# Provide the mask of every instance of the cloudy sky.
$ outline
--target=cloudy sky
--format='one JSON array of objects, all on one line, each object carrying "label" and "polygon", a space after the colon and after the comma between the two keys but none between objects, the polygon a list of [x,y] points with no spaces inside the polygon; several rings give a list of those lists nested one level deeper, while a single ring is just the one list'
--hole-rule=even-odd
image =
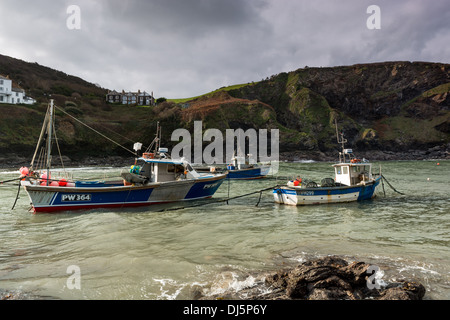
[{"label": "cloudy sky", "polygon": [[[62,0],[0,0],[0,54],[38,63],[79,77],[109,89],[154,92],[155,97],[179,98],[196,96],[224,86],[260,80],[272,75],[308,66],[312,67],[346,65],[361,63],[399,60],[412,61],[450,62],[450,0],[259,0]],[[366,12],[370,5],[377,5],[380,10],[379,16],[375,11]],[[78,6],[80,15],[71,10],[71,5]],[[378,22],[379,29],[368,28],[368,19],[372,27]]]}]

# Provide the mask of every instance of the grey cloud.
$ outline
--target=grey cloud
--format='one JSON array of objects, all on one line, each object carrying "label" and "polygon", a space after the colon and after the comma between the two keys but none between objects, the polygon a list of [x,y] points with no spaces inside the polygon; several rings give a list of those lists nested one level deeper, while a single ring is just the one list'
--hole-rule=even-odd
[{"label": "grey cloud", "polygon": [[[225,85],[255,81],[280,72],[293,70],[305,66],[329,66],[391,60],[420,60],[449,62],[450,10],[447,0],[424,1],[420,0],[397,1],[377,0],[376,4],[381,7],[381,30],[367,30],[367,7],[373,3],[369,0],[317,1],[295,0],[190,0],[110,1],[68,0],[55,2],[48,0],[3,0],[0,4],[0,12],[9,12],[0,19],[0,28],[8,31],[0,35],[0,53],[9,54],[28,61],[34,61],[79,76],[108,88],[132,90],[140,89],[153,90],[157,96],[182,97],[198,95]],[[73,31],[66,28],[67,8],[71,3],[81,7],[82,30]]]}]

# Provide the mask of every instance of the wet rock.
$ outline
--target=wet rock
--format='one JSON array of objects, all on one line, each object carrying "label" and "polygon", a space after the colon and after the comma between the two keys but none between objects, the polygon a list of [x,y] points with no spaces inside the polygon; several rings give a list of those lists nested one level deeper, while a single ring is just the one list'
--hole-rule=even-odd
[{"label": "wet rock", "polygon": [[421,300],[424,296],[426,291],[423,285],[419,283],[414,282],[402,281],[404,282],[389,285],[380,295],[379,300]]},{"label": "wet rock", "polygon": [[288,271],[285,270],[271,275],[266,278],[266,283],[277,291],[280,296],[285,296],[291,299],[328,300],[355,300],[368,299],[393,300],[417,300],[422,299],[425,293],[425,288],[420,284],[413,282],[404,281],[399,284],[392,284],[383,289],[369,289],[367,285],[367,280],[372,273],[368,271],[370,265],[363,262],[356,262],[349,264],[344,260],[338,257],[332,256],[308,261]]},{"label": "wet rock", "polygon": [[[419,300],[423,298],[426,290],[420,283],[408,281],[402,281],[375,287],[369,286],[370,278],[374,273],[369,270],[370,265],[363,262],[354,262],[349,264],[346,260],[336,256],[330,256],[307,261],[293,268],[282,270],[265,275],[265,290],[259,290],[253,287],[255,293],[247,293],[245,299],[254,300],[291,300],[295,299],[312,300],[362,300],[366,299],[383,300]],[[239,295],[227,293],[220,296],[201,297],[201,299],[243,299]]]}]

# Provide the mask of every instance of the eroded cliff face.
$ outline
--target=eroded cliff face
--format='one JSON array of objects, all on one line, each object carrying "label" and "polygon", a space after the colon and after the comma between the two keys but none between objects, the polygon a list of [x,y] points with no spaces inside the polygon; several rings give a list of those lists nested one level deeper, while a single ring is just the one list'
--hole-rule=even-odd
[{"label": "eroded cliff face", "polygon": [[[336,118],[340,130],[344,131],[350,147],[356,147],[362,150],[380,150],[403,151],[428,148],[439,146],[446,148],[450,140],[449,130],[450,116],[450,69],[448,64],[417,62],[387,62],[330,68],[306,68],[273,76],[269,79],[228,92],[231,96],[253,100],[257,100],[272,106],[277,114],[276,118],[279,123],[287,128],[306,133],[315,142],[313,147],[299,144],[294,147],[298,150],[310,149],[326,152],[336,148],[336,138],[334,124]],[[281,147],[286,151],[293,149]]]}]

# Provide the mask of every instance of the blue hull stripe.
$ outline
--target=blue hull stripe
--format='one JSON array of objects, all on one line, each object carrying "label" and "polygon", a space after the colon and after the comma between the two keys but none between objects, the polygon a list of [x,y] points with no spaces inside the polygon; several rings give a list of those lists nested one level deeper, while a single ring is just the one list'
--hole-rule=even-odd
[{"label": "blue hull stripe", "polygon": [[229,170],[227,177],[229,179],[247,179],[258,178],[266,176],[268,173],[270,168],[256,168],[252,169],[234,170]]},{"label": "blue hull stripe", "polygon": [[138,202],[143,202],[147,201],[151,194],[154,189],[150,189],[134,190],[125,191],[103,192],[94,192],[90,193],[86,192],[83,192],[84,197],[74,197],[74,192],[66,193],[62,192],[58,192],[54,198],[52,205],[81,205],[84,203],[92,205],[93,204],[102,204],[106,203],[111,204],[117,203]]},{"label": "blue hull stripe", "polygon": [[213,196],[224,180],[222,179],[223,180],[214,181],[210,181],[202,183],[198,183],[194,184],[186,195],[184,199],[186,200],[191,199],[195,199],[200,198],[209,197]]}]

